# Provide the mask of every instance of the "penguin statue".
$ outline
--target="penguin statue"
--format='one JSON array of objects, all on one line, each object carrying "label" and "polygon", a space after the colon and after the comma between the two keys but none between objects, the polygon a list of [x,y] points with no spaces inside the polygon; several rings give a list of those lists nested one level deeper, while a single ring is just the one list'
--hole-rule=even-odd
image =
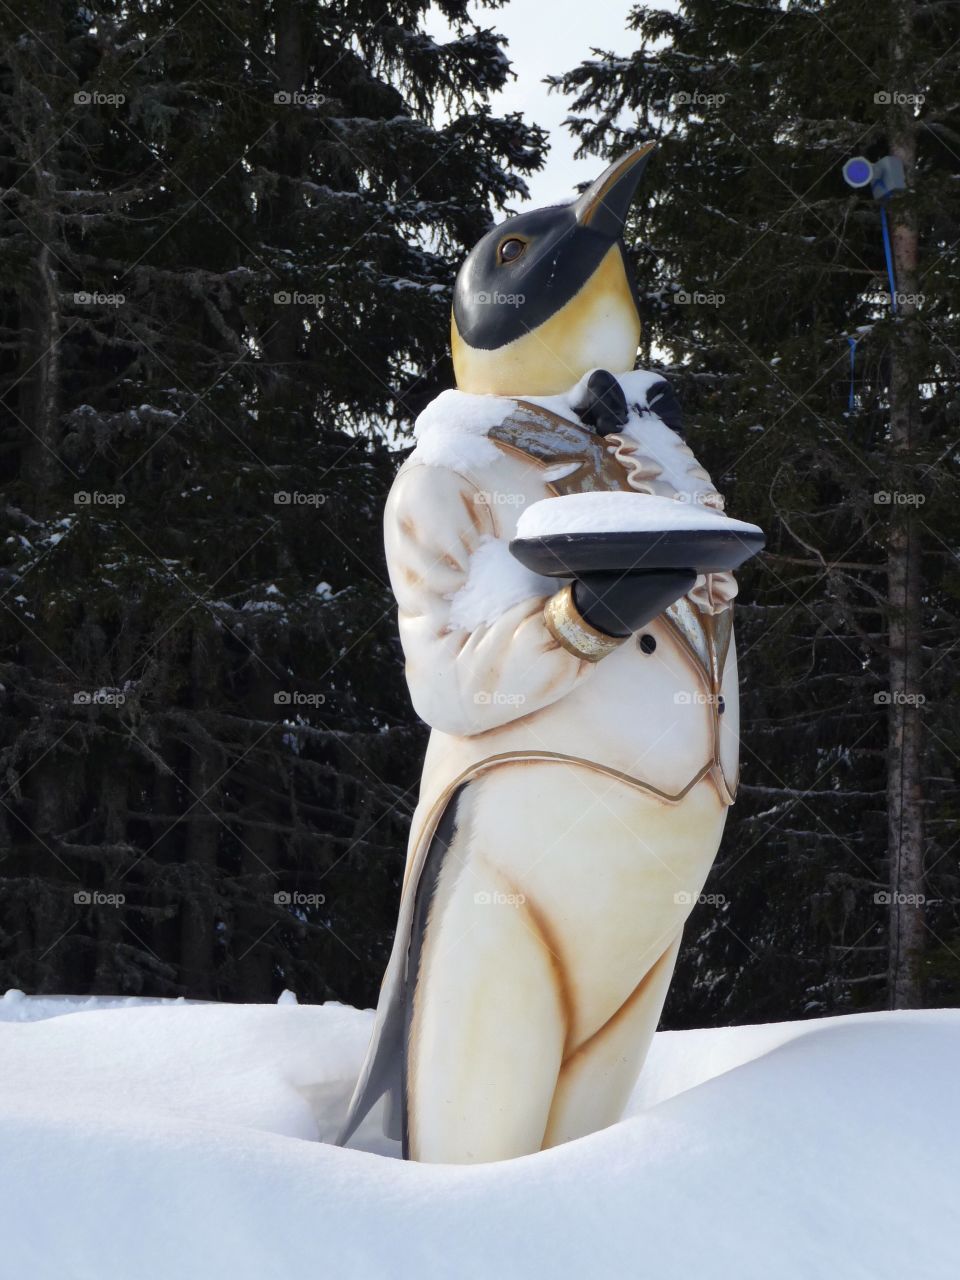
[{"label": "penguin statue", "polygon": [[738,778],[738,687],[731,605],[737,589],[731,571],[701,572],[693,562],[649,572],[584,572],[560,580],[534,572],[510,553],[521,514],[533,504],[572,494],[633,493],[697,504],[722,518],[723,500],[681,436],[678,404],[662,376],[633,370],[641,330],[637,297],[622,238],[627,213],[653,144],[618,159],[574,202],[521,214],[490,230],[469,254],[455,282],[451,349],[458,389],[442,393],[417,420],[417,445],[398,472],[385,511],[385,542],[412,703],[432,731],[411,832],[396,937],[381,993],[372,1039],[338,1142],[346,1143],[375,1103],[385,1094],[384,1132],[402,1140],[405,1159],[469,1164],[518,1157],[589,1134],[619,1119],[653,1037],[673,971],[684,925],[714,860]]}]

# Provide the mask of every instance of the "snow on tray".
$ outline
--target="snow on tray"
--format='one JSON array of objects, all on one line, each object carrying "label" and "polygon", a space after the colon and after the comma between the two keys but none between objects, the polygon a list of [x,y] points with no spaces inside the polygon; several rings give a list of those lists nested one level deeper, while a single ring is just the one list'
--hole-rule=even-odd
[{"label": "snow on tray", "polygon": [[326,1145],[346,1109],[373,1015],[339,1006],[111,1003],[99,1010],[89,1002],[14,996],[2,1013],[31,1019],[0,1023],[0,1276],[14,1280],[299,1280],[323,1274],[346,1280],[460,1278],[654,1277],[658,1280],[942,1280],[957,1273],[960,1103],[956,1087],[960,1011],[886,1013],[760,1026],[658,1034],[624,1121],[585,1139],[520,1160],[470,1167],[415,1165],[384,1157],[397,1151],[365,1124],[357,1151]]},{"label": "snow on tray", "polygon": [[703,505],[667,497],[619,492],[587,492],[553,497],[531,504],[519,517],[516,536],[523,539],[571,534],[627,532],[657,532],[699,530],[721,530],[732,533],[757,534],[761,532],[758,526],[724,516]]}]

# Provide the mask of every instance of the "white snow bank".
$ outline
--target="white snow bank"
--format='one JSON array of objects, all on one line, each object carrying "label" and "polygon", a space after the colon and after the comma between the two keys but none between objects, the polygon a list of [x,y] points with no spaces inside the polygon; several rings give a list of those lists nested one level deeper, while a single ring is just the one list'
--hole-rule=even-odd
[{"label": "white snow bank", "polygon": [[367,1032],[350,1008],[328,1005],[319,1018],[303,1019],[298,1005],[257,1005],[240,1007],[217,1004],[167,1005],[112,1007],[99,1011],[88,1010],[82,1018],[56,1016],[24,1025],[0,1023],[0,1089],[44,1099],[44,1106],[55,1100],[102,1110],[105,1115],[165,1116],[207,1120],[310,1140],[324,1135],[306,1095],[342,1080],[365,1047]]},{"label": "white snow bank", "polygon": [[901,1013],[658,1035],[625,1121],[587,1139],[521,1160],[476,1167],[419,1166],[323,1144],[343,1114],[373,1017],[341,1006],[136,1006],[63,1014],[46,1020],[0,1023],[0,1276],[14,1280],[298,1280],[325,1274],[342,1280],[423,1277],[643,1277],[724,1280],[942,1280],[956,1273],[960,1182],[959,1011]]},{"label": "white snow bank", "polygon": [[659,532],[709,529],[748,534],[760,533],[758,526],[727,517],[703,505],[660,496],[614,491],[578,493],[553,497],[533,503],[523,511],[518,520],[517,536],[524,539],[544,536],[585,533],[633,532]]},{"label": "white snow bank", "polygon": [[20,989],[9,989],[0,999],[0,1022],[32,1022],[68,1013],[100,1011],[110,1008],[119,1008],[180,1005],[195,1005],[203,1002],[186,1000],[181,998],[174,1001],[160,998],[58,995],[33,997],[27,996]]}]

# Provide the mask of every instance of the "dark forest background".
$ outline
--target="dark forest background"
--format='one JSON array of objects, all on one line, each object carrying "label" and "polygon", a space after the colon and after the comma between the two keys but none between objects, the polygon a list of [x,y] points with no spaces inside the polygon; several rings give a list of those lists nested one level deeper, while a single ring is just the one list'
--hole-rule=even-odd
[{"label": "dark forest background", "polygon": [[[491,100],[511,71],[494,12],[438,0],[452,34],[442,43],[424,33],[426,3],[286,0],[14,0],[0,7],[0,462],[0,988],[267,1001],[289,987],[303,1000],[372,1004],[389,950],[425,734],[409,707],[380,539],[381,508],[416,412],[453,379],[446,348],[451,287],[458,262],[494,217],[517,207],[548,140],[532,120],[497,116]],[[705,0],[625,11],[621,48],[593,51],[585,18],[582,65],[556,71],[578,140],[598,166],[639,140],[660,139],[630,233],[646,306],[643,366],[663,367],[685,406],[688,438],[737,513],[767,529],[769,551],[742,575],[738,622],[743,688],[743,784],[717,864],[690,925],[665,1019],[676,1027],[960,1001],[960,839],[957,783],[958,581],[960,2],[890,0],[769,4]],[[893,312],[877,201],[844,185],[841,164],[855,154],[902,159],[909,189],[888,202],[897,280]]]}]

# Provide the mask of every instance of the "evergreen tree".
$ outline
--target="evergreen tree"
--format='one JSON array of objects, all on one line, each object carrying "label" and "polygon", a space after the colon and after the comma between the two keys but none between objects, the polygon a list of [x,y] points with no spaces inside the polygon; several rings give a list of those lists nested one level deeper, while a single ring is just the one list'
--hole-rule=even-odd
[{"label": "evergreen tree", "polygon": [[[958,675],[956,539],[960,281],[956,193],[960,167],[960,4],[893,0],[799,0],[788,4],[682,0],[675,12],[644,4],[631,10],[629,48],[595,55],[552,84],[576,96],[571,126],[585,152],[611,157],[639,140],[660,139],[635,226],[638,269],[647,303],[646,356],[660,355],[687,409],[690,439],[738,515],[757,520],[768,532],[768,552],[743,573],[737,614],[744,706],[742,787],[708,891],[721,901],[702,905],[692,919],[669,1011],[675,1024],[748,1020],[921,1003],[954,1003],[960,995],[955,724],[950,713]],[[879,202],[843,183],[842,165],[860,153],[874,162],[891,153],[904,162],[908,190],[888,200],[898,306],[893,309],[882,240]]]},{"label": "evergreen tree", "polygon": [[24,0],[0,8],[0,440],[8,534],[1,570],[0,982],[34,991],[114,992],[269,1000],[286,985],[305,996],[371,1003],[386,959],[424,736],[408,703],[380,539],[381,509],[413,409],[451,379],[445,354],[452,278],[458,260],[541,161],[543,134],[517,117],[496,118],[487,101],[510,73],[500,37],[470,19],[465,0],[442,0],[456,37],[438,45],[421,30],[427,0],[191,4],[183,0]]}]

